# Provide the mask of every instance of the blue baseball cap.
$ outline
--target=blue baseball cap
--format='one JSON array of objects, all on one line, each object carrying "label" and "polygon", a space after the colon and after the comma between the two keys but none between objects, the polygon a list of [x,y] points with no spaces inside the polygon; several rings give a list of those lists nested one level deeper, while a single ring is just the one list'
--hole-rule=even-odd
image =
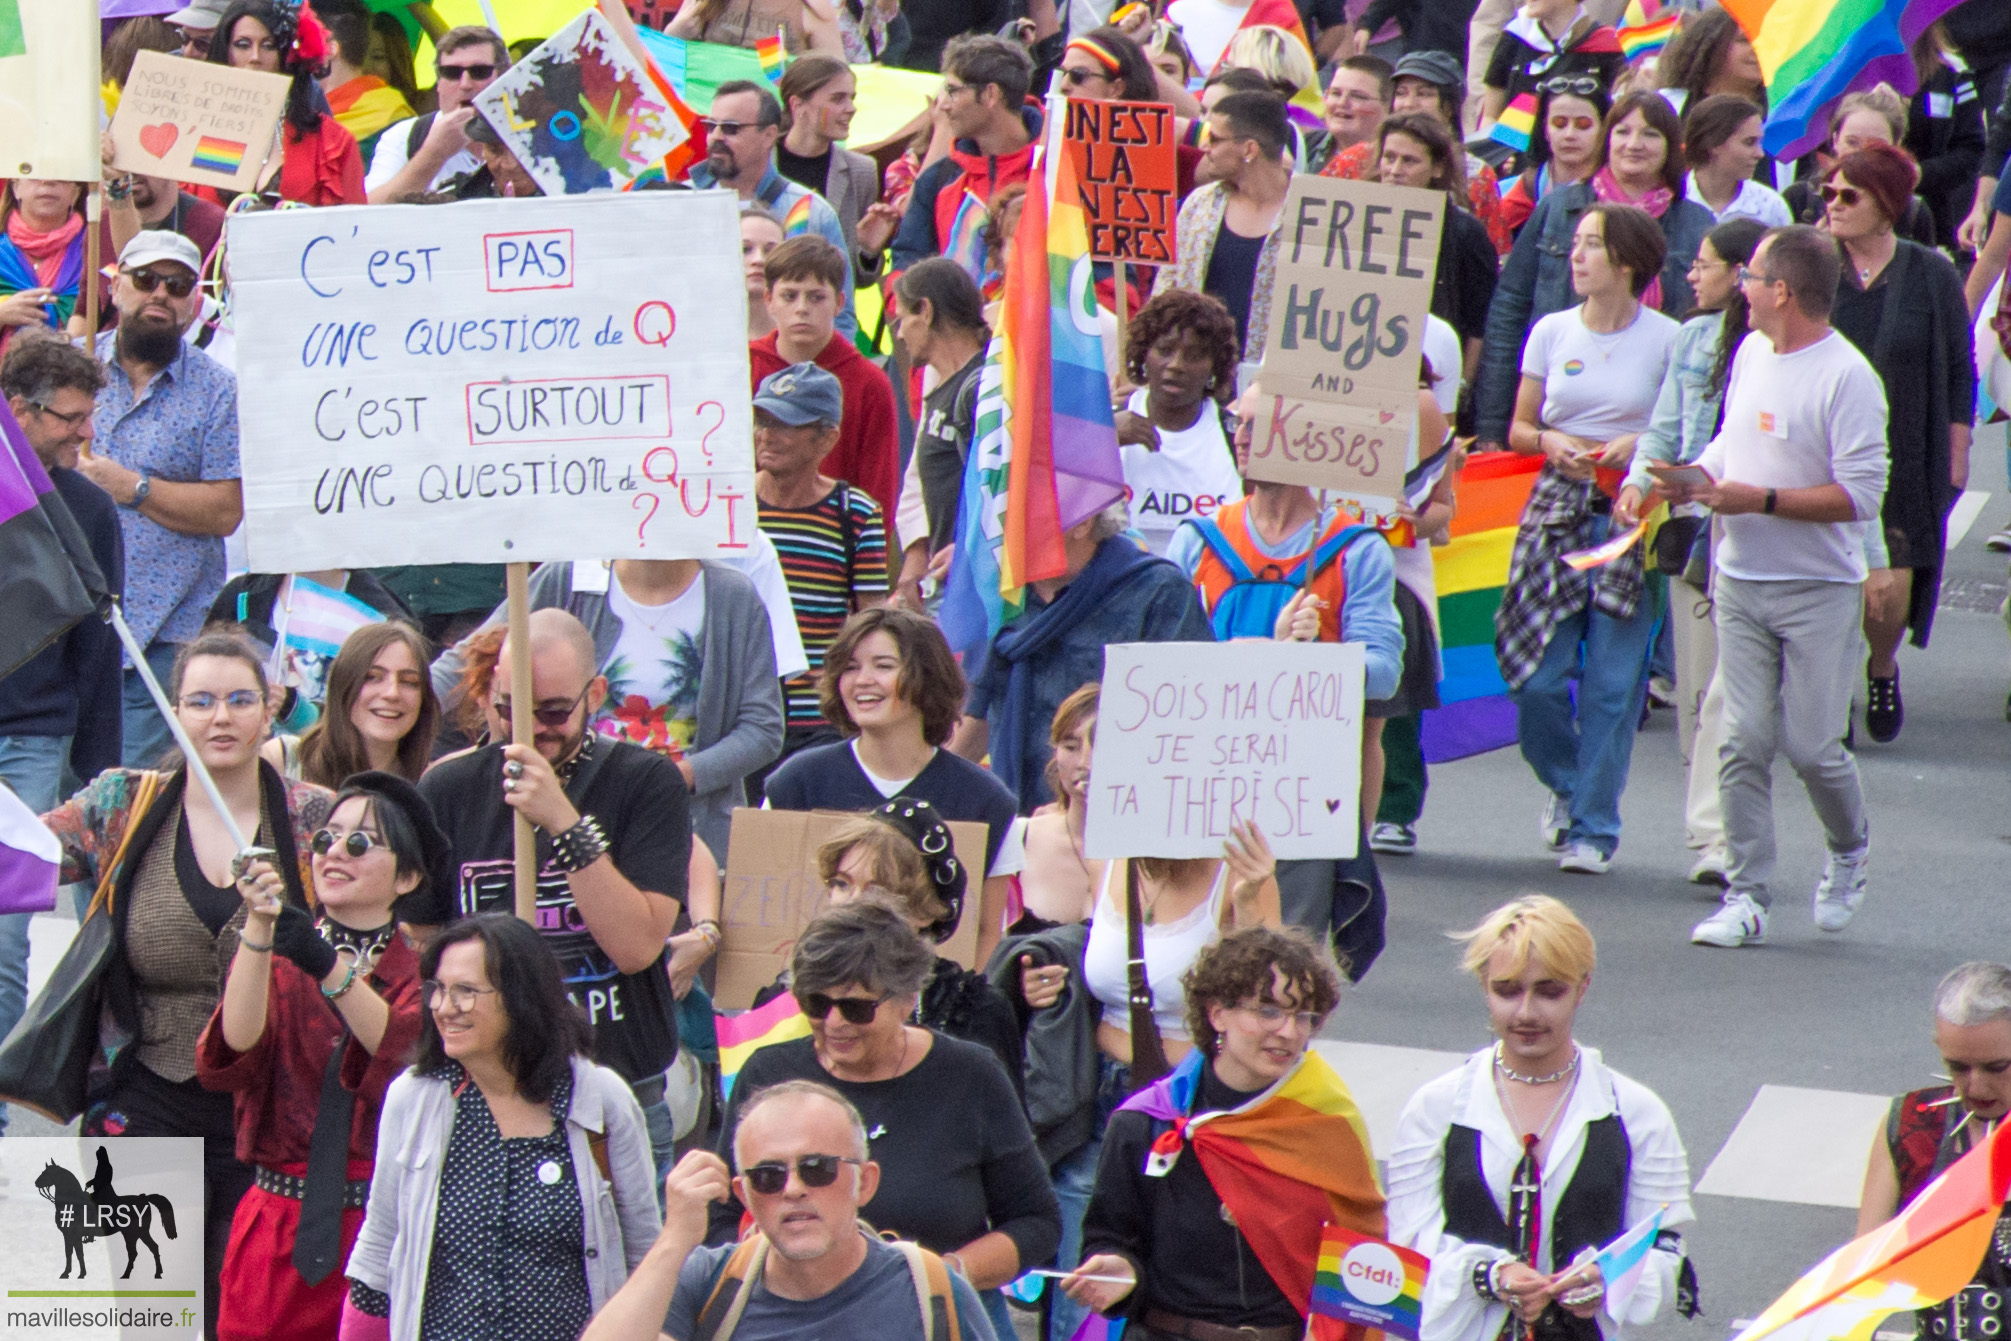
[{"label": "blue baseball cap", "polygon": [[770,375],[761,382],[753,399],[754,407],[794,428],[822,421],[836,426],[842,422],[843,406],[842,385],[834,375],[810,361],[787,367]]}]

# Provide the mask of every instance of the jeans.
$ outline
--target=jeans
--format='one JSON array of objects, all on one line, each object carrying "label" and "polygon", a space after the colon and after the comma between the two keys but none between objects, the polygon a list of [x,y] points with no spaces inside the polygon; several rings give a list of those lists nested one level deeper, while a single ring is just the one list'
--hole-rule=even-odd
[{"label": "jeans", "polygon": [[[137,670],[129,667],[123,673],[123,739],[122,762],[127,768],[154,769],[175,744],[171,731]],[[168,690],[174,662],[180,650],[178,644],[156,641],[146,647],[146,660],[164,690]]]},{"label": "jeans", "polygon": [[[1645,664],[1658,618],[1654,601],[1645,593],[1632,619],[1617,620],[1589,606],[1557,622],[1537,671],[1511,697],[1517,707],[1520,750],[1544,786],[1569,803],[1571,822],[1566,844],[1587,842],[1609,859],[1617,848],[1621,826],[1618,803],[1626,783],[1632,747],[1645,694]],[[1571,681],[1577,680],[1575,719]]]},{"label": "jeans", "polygon": [[[1099,1083],[1095,1129],[1088,1143],[1052,1167],[1050,1175],[1061,1213],[1061,1237],[1056,1256],[1056,1267],[1067,1271],[1081,1264],[1083,1221],[1094,1187],[1108,1119],[1131,1091],[1129,1066],[1099,1053]],[[1088,1316],[1088,1310],[1063,1295],[1055,1282],[1050,1282],[1050,1336],[1058,1341],[1070,1339]],[[1009,1339],[1010,1331],[1000,1336]]]},{"label": "jeans", "polygon": [[675,1144],[674,1121],[668,1100],[661,1098],[656,1102],[641,1107],[646,1123],[656,1175],[655,1182],[660,1214],[664,1209],[664,1181],[675,1162]]},{"label": "jeans", "polygon": [[[68,736],[0,736],[0,779],[38,816],[57,808],[61,789],[61,776],[71,743]],[[20,1019],[27,1005],[31,913],[0,915],[0,1038],[4,1038]],[[4,1135],[7,1123],[6,1108],[0,1104],[0,1135]]]}]

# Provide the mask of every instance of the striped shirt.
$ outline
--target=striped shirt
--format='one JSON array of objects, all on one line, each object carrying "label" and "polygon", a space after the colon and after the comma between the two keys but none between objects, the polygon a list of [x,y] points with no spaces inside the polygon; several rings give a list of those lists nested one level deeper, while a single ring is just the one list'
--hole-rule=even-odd
[{"label": "striped shirt", "polygon": [[816,687],[826,653],[855,607],[882,598],[889,589],[885,528],[880,507],[868,493],[840,482],[823,500],[806,509],[786,509],[759,502],[758,523],[777,550],[809,665],[807,673],[783,681],[787,726],[791,728],[825,725]]}]

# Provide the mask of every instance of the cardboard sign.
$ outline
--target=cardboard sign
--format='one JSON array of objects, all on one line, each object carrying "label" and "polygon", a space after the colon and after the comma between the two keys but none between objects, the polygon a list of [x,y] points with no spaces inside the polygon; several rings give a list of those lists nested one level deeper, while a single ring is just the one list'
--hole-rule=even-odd
[{"label": "cardboard sign", "polygon": [[196,61],[152,51],[139,52],[109,129],[114,143],[113,167],[126,171],[242,192],[256,190],[275,144],[275,131],[287,105],[292,80],[285,76]]},{"label": "cardboard sign", "polygon": [[1136,643],[1106,647],[1085,841],[1087,857],[1220,858],[1232,822],[1253,819],[1280,860],[1354,857],[1358,840],[1364,661],[1362,645],[1244,640],[1227,643]]},{"label": "cardboard sign", "polygon": [[228,220],[249,564],[260,573],[365,565],[711,556],[746,552],[755,524],[749,378],[736,203],[730,193],[654,192],[416,205],[334,207],[234,215]]},{"label": "cardboard sign", "polygon": [[685,131],[640,62],[597,11],[589,8],[500,76],[476,98],[475,105],[548,197],[625,188],[686,139]]},{"label": "cardboard sign", "polygon": [[[786,968],[799,932],[824,905],[828,894],[817,872],[817,851],[839,826],[857,815],[843,812],[777,811],[744,807],[734,810],[722,896],[721,933],[714,1001],[719,1008],[730,1010],[749,1008],[756,993]],[[975,969],[979,899],[986,863],[987,825],[958,821],[949,823],[955,854],[968,873],[962,916],[954,934],[937,951],[967,967]]]},{"label": "cardboard sign", "polygon": [[1335,489],[1352,498],[1392,506],[1400,499],[1417,409],[1422,339],[1431,301],[1446,196],[1443,192],[1294,174],[1281,218],[1281,236],[1247,478]]},{"label": "cardboard sign", "polygon": [[1066,101],[1065,140],[1075,160],[1082,204],[1088,219],[1091,252],[1093,259],[1153,265],[1171,264],[1175,258],[1175,229],[1178,207],[1174,109],[1161,103],[1070,100]]},{"label": "cardboard sign", "polygon": [[101,122],[99,54],[102,37],[96,6],[19,0],[0,0],[0,178],[26,177],[73,181],[98,181],[102,171],[98,133]]}]

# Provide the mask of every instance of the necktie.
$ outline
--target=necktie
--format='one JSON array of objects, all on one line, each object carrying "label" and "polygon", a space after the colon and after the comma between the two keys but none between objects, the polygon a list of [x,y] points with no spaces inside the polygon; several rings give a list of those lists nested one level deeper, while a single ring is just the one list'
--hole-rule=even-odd
[{"label": "necktie", "polygon": [[341,1084],[341,1067],[350,1033],[346,1024],[326,1067],[310,1144],[300,1218],[291,1260],[308,1285],[318,1285],[334,1269],[340,1252],[341,1226],[354,1098]]}]

